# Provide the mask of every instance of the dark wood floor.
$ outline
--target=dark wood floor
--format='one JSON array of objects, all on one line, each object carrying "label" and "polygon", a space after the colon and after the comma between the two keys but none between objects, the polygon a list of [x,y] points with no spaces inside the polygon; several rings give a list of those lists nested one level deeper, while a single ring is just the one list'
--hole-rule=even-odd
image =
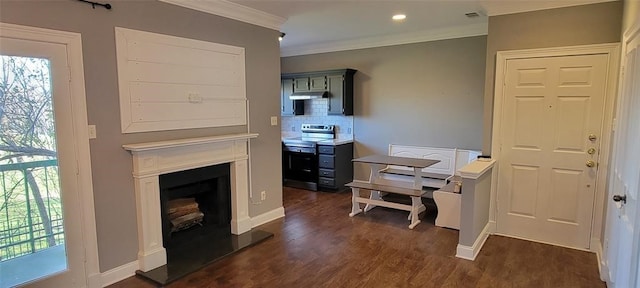
[{"label": "dark wood floor", "polygon": [[[434,226],[435,207],[427,204],[427,212],[421,215],[422,223],[412,230],[408,230],[407,212],[383,208],[376,208],[366,214],[350,218],[350,193],[313,192],[285,187],[283,194],[286,217],[264,225],[258,228],[274,233],[276,237],[210,265],[167,286],[171,288],[194,287],[607,287],[599,280],[596,256],[591,253],[498,236],[490,236],[475,261],[463,260],[455,257],[458,231]],[[132,277],[110,286],[111,288],[150,287],[156,286],[137,277]]]}]

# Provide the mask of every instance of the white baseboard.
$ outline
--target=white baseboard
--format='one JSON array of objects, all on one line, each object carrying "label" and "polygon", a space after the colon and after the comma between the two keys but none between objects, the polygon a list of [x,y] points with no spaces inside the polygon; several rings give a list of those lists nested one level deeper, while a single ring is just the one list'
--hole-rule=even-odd
[{"label": "white baseboard", "polygon": [[285,216],[285,211],[283,207],[280,207],[265,213],[256,216],[251,218],[251,223],[253,228],[274,220],[281,218]]},{"label": "white baseboard", "polygon": [[495,234],[497,230],[497,225],[495,220],[490,220],[488,224],[489,225],[488,232],[490,234]]},{"label": "white baseboard", "polygon": [[601,242],[600,239],[596,238],[591,238],[590,249],[590,250],[596,254],[600,279],[606,283],[609,279],[609,272],[607,264],[603,254],[603,247]]},{"label": "white baseboard", "polygon": [[92,273],[88,275],[87,276],[87,287],[90,288],[99,288],[103,287],[102,284],[102,274],[100,273]]},{"label": "white baseboard", "polygon": [[490,223],[487,223],[480,234],[477,238],[473,245],[473,246],[460,245],[459,243],[457,246],[457,250],[456,257],[468,260],[474,261],[488,237],[489,235]]},{"label": "white baseboard", "polygon": [[115,268],[104,272],[101,275],[101,279],[102,287],[105,287],[135,275],[135,271],[139,269],[139,265],[137,260],[132,262],[131,262]]}]

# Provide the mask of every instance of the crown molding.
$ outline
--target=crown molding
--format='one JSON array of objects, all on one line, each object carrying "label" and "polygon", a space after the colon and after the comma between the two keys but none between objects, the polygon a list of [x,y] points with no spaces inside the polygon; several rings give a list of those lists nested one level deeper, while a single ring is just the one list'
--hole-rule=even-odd
[{"label": "crown molding", "polygon": [[475,24],[436,29],[432,29],[424,31],[400,34],[391,36],[381,36],[342,41],[320,43],[311,45],[305,45],[285,47],[281,47],[281,57],[304,55],[369,48],[389,46],[432,41],[467,37],[485,35],[488,33],[488,22]]},{"label": "crown molding", "polygon": [[479,2],[488,16],[496,16],[536,11],[543,10],[563,8],[577,6],[617,1],[618,0],[589,0],[557,1],[497,1],[485,0]]},{"label": "crown molding", "polygon": [[224,17],[243,22],[260,26],[278,31],[287,19],[248,7],[224,0],[207,1],[199,0],[159,0],[159,1],[207,13]]}]

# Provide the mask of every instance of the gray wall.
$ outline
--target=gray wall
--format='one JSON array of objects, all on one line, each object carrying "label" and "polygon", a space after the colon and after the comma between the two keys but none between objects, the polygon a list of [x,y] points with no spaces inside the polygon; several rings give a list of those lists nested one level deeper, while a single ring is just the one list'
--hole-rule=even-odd
[{"label": "gray wall", "polygon": [[255,216],[282,206],[281,170],[272,168],[280,165],[280,126],[270,126],[269,116],[279,115],[279,56],[278,31],[203,13],[160,2],[148,1],[110,1],[113,6],[111,11],[74,1],[3,1],[0,5],[0,21],[10,23],[82,33],[88,115],[89,123],[96,125],[98,138],[90,141],[100,266],[102,272],[136,260],[138,252],[135,204],[131,155],[121,148],[121,144],[245,132],[246,126],[236,127],[184,130],[130,134],[121,134],[119,116],[119,99],[116,68],[114,30],[115,26],[244,47],[246,58],[247,95],[250,102],[250,120],[251,132],[260,133],[259,137],[251,141],[252,190],[258,195],[263,190],[267,191],[267,201],[250,206],[250,215]]},{"label": "gray wall", "polygon": [[485,154],[490,154],[491,146],[492,115],[494,92],[495,66],[496,51],[568,46],[619,42],[622,16],[622,1],[603,3],[579,6],[489,17],[489,22],[486,55],[486,65],[484,93],[484,128],[482,149]]},{"label": "gray wall", "polygon": [[[281,68],[283,72],[298,72],[345,68],[356,68],[354,94],[355,100],[354,119],[355,157],[376,153],[386,154],[390,143],[409,145],[460,148],[480,150],[482,138],[482,104],[484,80],[486,36],[463,38],[366,49],[281,58]],[[369,172],[361,166],[356,166],[355,177],[361,179]]]}]

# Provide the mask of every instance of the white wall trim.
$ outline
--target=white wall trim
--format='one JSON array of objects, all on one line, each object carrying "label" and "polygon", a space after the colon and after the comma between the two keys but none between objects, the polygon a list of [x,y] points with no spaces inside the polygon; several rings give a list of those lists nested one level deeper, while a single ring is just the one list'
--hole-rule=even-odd
[{"label": "white wall trim", "polygon": [[125,264],[104,272],[101,275],[101,280],[102,286],[100,287],[105,287],[113,284],[135,275],[135,271],[139,269],[139,264],[137,260],[132,262]]},{"label": "white wall trim", "polygon": [[277,219],[285,217],[285,211],[283,207],[279,207],[270,211],[256,216],[251,218],[252,229],[253,228],[272,221]]},{"label": "white wall trim", "polygon": [[279,31],[286,19],[279,16],[273,15],[262,11],[238,4],[224,0],[207,1],[197,0],[159,0],[159,1],[211,14],[220,16],[239,21],[260,26]]},{"label": "white wall trim", "polygon": [[596,254],[600,279],[605,282],[609,281],[609,275],[608,268],[606,264],[606,259],[604,258],[602,242],[601,244],[600,239],[592,238],[591,241],[591,250]]},{"label": "white wall trim", "polygon": [[[507,60],[527,58],[598,54],[607,54],[609,58],[608,64],[607,83],[605,99],[605,105],[600,151],[598,162],[599,166],[596,183],[596,189],[591,227],[591,238],[600,238],[604,216],[604,207],[606,192],[606,181],[609,169],[611,137],[613,132],[612,128],[615,98],[618,84],[615,80],[618,74],[620,46],[619,42],[603,44],[559,47],[504,51],[498,51],[496,57],[496,67],[495,72],[493,117],[491,153],[493,159],[499,160],[500,156],[501,122],[501,114],[503,103],[503,84]],[[494,208],[494,219],[489,219],[497,222],[497,198],[498,182],[493,188],[491,202]]]},{"label": "white wall trim", "polygon": [[494,234],[497,230],[496,224],[495,220],[490,220],[488,223],[489,227],[487,232],[490,234]]},{"label": "white wall trim", "polygon": [[497,160],[492,159],[488,159],[488,161],[484,160],[476,160],[466,165],[457,171],[460,175],[463,178],[476,180],[485,174],[485,172],[492,168]]},{"label": "white wall trim", "polygon": [[362,38],[343,41],[327,42],[317,44],[286,47],[281,47],[281,57],[333,52],[368,48],[388,46],[442,40],[484,35],[488,34],[488,23],[481,23],[477,24],[459,26],[408,33],[375,37]]},{"label": "white wall trim", "polygon": [[480,1],[481,5],[488,16],[494,16],[518,13],[537,11],[542,10],[562,8],[583,5],[593,4],[607,2],[616,0],[579,0],[577,1]]},{"label": "white wall trim", "polygon": [[472,246],[468,246],[459,244],[457,246],[457,250],[456,257],[468,260],[474,261],[490,234],[489,231],[491,226],[489,221],[485,226],[482,231],[478,236]]},{"label": "white wall trim", "polygon": [[85,279],[87,287],[96,287],[95,275],[99,274],[98,252],[94,205],[92,177],[90,157],[86,98],[81,34],[77,33],[10,24],[0,23],[0,33],[3,37],[61,44],[67,46],[67,59],[70,71],[70,96],[72,104],[74,138],[74,143],[76,151],[77,169],[77,188],[79,192],[80,208],[82,223],[83,244],[85,252]]}]

